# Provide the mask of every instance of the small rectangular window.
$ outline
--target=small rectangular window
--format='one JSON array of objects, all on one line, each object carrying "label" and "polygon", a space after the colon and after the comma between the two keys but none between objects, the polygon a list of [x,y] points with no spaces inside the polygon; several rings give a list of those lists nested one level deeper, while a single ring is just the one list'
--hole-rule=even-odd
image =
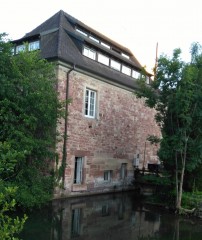
[{"label": "small rectangular window", "polygon": [[82,183],[82,179],[83,165],[83,158],[81,157],[77,157],[75,158],[75,162],[74,177],[74,184],[80,184]]},{"label": "small rectangular window", "polygon": [[111,170],[107,170],[105,171],[104,172],[104,181],[111,181],[112,177],[112,171]]},{"label": "small rectangular window", "polygon": [[121,54],[120,50],[116,49],[117,48],[112,47],[112,50],[117,53],[120,54]]},{"label": "small rectangular window", "polygon": [[90,58],[94,60],[96,59],[96,51],[85,46],[84,45],[83,54],[83,55]]},{"label": "small rectangular window", "polygon": [[111,59],[111,66],[110,64],[111,68],[118,70],[119,72],[121,68],[121,64],[120,63],[116,61]]},{"label": "small rectangular window", "polygon": [[15,53],[15,47],[12,47],[11,50],[12,55],[16,54]]},{"label": "small rectangular window", "polygon": [[136,79],[140,78],[140,73],[134,70],[132,70],[132,77]]},{"label": "small rectangular window", "polygon": [[95,118],[96,102],[96,92],[92,90],[88,89],[86,89],[85,98],[85,116],[92,118]]},{"label": "small rectangular window", "polygon": [[39,41],[33,41],[35,42],[30,42],[29,45],[29,51],[39,50],[37,49],[41,48],[39,46]]},{"label": "small rectangular window", "polygon": [[98,43],[99,43],[99,40],[95,37],[91,35],[90,34],[89,38],[94,41]]},{"label": "small rectangular window", "polygon": [[98,53],[98,62],[102,63],[103,64],[108,66],[109,64],[109,57],[106,56],[100,53]]},{"label": "small rectangular window", "polygon": [[80,29],[76,28],[76,31],[81,34],[87,37],[88,36],[87,33]]},{"label": "small rectangular window", "polygon": [[110,45],[107,44],[103,42],[101,42],[101,45],[109,49],[110,49]]},{"label": "small rectangular window", "polygon": [[147,75],[146,77],[146,83],[149,84],[150,84],[150,79]]},{"label": "small rectangular window", "polygon": [[130,76],[131,74],[131,68],[128,67],[124,65],[122,65],[122,73],[123,73]]},{"label": "small rectangular window", "polygon": [[128,59],[131,58],[129,56],[123,53],[121,53],[122,56]]},{"label": "small rectangular window", "polygon": [[16,46],[16,54],[20,52],[25,51],[25,45],[20,45]]},{"label": "small rectangular window", "polygon": [[121,176],[121,179],[125,179],[127,175],[127,163],[122,163],[121,166],[121,174],[120,172]]}]

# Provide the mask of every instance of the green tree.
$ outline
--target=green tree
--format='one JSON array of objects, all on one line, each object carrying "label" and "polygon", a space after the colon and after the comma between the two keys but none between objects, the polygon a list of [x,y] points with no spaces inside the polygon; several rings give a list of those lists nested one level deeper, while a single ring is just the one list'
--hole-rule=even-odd
[{"label": "green tree", "polygon": [[16,210],[15,209],[16,203],[15,196],[17,189],[17,187],[10,187],[5,185],[7,185],[5,181],[8,176],[13,174],[17,161],[17,159],[19,156],[17,152],[10,148],[10,145],[7,143],[1,143],[0,141],[0,234],[1,240],[19,239],[17,237],[17,236],[22,230],[27,217],[25,214],[23,218],[20,219],[17,215],[16,217],[12,217],[11,213]]},{"label": "green tree", "polygon": [[[13,240],[18,240],[17,236],[22,230],[27,217],[25,214],[23,218],[20,219],[17,215],[17,217],[10,217],[11,211],[15,211],[14,210],[16,203],[14,196],[17,189],[13,187],[9,187],[3,188],[3,192],[1,186],[0,198],[0,232],[1,240],[8,240],[12,239]],[[0,186],[1,184],[3,182],[0,182]]]},{"label": "green tree", "polygon": [[150,141],[160,141],[160,148],[158,154],[165,167],[169,172],[173,178],[175,183],[176,201],[175,206],[178,211],[181,209],[183,188],[184,181],[190,172],[194,171],[202,163],[202,56],[199,44],[193,44],[191,51],[191,63],[184,63],[180,58],[181,51],[178,49],[174,50],[172,58],[162,55],[158,61],[158,67],[156,71],[156,76],[150,87],[146,86],[144,78],[139,80],[139,85],[140,89],[137,93],[137,97],[145,97],[145,102],[147,106],[155,108],[156,112],[156,120],[161,129],[162,139],[158,139],[154,136],[150,137]]},{"label": "green tree", "polygon": [[[16,199],[18,203],[26,207],[31,207],[42,204],[52,197],[54,179],[53,176],[53,167],[55,159],[55,152],[56,126],[58,118],[61,117],[62,109],[62,105],[58,99],[57,90],[56,78],[54,69],[54,65],[40,58],[40,51],[35,51],[29,52],[28,49],[14,56],[12,54],[12,46],[6,39],[6,35],[1,33],[0,38],[0,130],[0,146],[2,169],[1,177],[6,184],[18,187],[16,194]],[[11,167],[12,172],[7,171],[8,167]],[[9,147],[9,151],[5,150]]]}]

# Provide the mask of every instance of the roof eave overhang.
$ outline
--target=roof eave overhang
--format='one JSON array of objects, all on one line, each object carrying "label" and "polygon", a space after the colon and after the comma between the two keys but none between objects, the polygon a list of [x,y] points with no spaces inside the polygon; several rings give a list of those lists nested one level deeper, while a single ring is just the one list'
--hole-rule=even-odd
[{"label": "roof eave overhang", "polygon": [[14,44],[18,44],[26,42],[31,40],[35,40],[40,38],[40,34],[36,34],[31,36],[25,37],[23,37],[19,39],[12,41],[10,42]]},{"label": "roof eave overhang", "polygon": [[130,79],[126,82],[117,80],[118,79],[108,77],[103,74],[99,73],[88,68],[80,65],[74,62],[71,62],[64,59],[62,58],[54,57],[47,60],[52,61],[58,62],[59,65],[62,65],[69,68],[74,68],[75,70],[76,71],[85,74],[89,76],[94,77],[104,82],[106,82],[112,85],[114,85],[120,87],[129,91],[133,92],[138,89],[138,85],[137,84],[136,79]]}]

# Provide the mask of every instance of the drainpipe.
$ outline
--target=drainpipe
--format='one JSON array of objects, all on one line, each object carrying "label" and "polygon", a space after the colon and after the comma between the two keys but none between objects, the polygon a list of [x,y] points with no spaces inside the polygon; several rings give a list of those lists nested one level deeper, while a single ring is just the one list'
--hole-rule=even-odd
[{"label": "drainpipe", "polygon": [[145,162],[146,148],[146,142],[145,140],[144,153],[144,157],[142,171],[143,169],[143,174],[144,176],[145,168]]},{"label": "drainpipe", "polygon": [[66,93],[65,100],[65,114],[64,119],[65,117],[64,121],[65,119],[64,128],[64,137],[63,150],[62,165],[61,165],[63,173],[62,178],[62,184],[64,190],[65,188],[64,184],[65,180],[65,171],[67,155],[67,149],[66,145],[67,141],[67,127],[68,119],[67,121],[68,111],[68,105],[69,89],[69,78],[70,74],[74,69],[75,71],[75,64],[74,64],[72,69],[71,69],[67,72],[66,83],[66,91],[65,95]]}]

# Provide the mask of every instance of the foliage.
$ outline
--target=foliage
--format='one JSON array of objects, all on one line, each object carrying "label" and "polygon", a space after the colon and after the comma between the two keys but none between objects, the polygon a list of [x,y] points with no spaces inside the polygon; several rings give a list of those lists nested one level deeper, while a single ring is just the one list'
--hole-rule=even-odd
[{"label": "foliage", "polygon": [[56,126],[58,118],[62,116],[62,105],[58,99],[56,88],[57,88],[54,66],[45,60],[40,58],[40,51],[35,51],[29,52],[28,49],[14,56],[12,54],[12,45],[5,39],[6,35],[1,33],[0,38],[0,124],[0,144],[1,178],[7,186],[18,186],[16,197],[20,204],[29,207],[38,206],[50,199],[53,188],[53,167],[55,159],[55,152]]},{"label": "foliage", "polygon": [[[0,196],[0,232],[1,240],[11,240],[9,239],[17,240],[16,234],[18,234],[22,231],[23,227],[24,224],[27,218],[26,214],[22,219],[19,219],[19,217],[13,218],[8,214],[12,211],[13,211],[16,204],[16,202],[13,198],[17,189],[13,187],[6,187],[8,188],[3,188],[3,191],[1,191]],[[1,186],[0,189],[2,190]],[[0,185],[2,183],[1,181]]]},{"label": "foliage", "polygon": [[[147,106],[155,108],[156,112],[156,120],[161,129],[162,137],[160,140],[160,148],[158,154],[166,169],[171,174],[173,182],[175,183],[176,195],[176,208],[180,208],[183,189],[184,177],[195,170],[202,162],[202,78],[202,57],[199,44],[193,44],[191,50],[191,63],[184,63],[180,58],[181,51],[178,49],[174,50],[172,59],[162,55],[158,61],[158,67],[156,73],[156,77],[150,87],[146,85],[142,79],[139,80],[139,90],[136,95],[139,97],[145,97],[145,102]],[[156,141],[155,137],[149,137]]]},{"label": "foliage", "polygon": [[151,174],[153,175],[149,174],[147,175],[145,175],[142,177],[143,181],[156,185],[160,185],[167,186],[165,185],[169,186],[170,184],[170,178],[169,180],[168,176],[164,175],[165,176],[161,177],[157,175]]},{"label": "foliage", "polygon": [[191,192],[186,192],[185,194],[184,192],[182,199],[182,203],[183,207],[191,209],[189,208],[192,208],[199,207],[202,202],[202,192],[195,192],[189,193]]},{"label": "foliage", "polygon": [[[16,187],[6,187],[6,183],[2,180],[2,176],[6,176],[7,175],[8,176],[14,172],[14,168],[16,163],[16,159],[18,154],[11,152],[8,144],[0,144],[0,198],[0,235],[2,240],[14,239],[18,239],[15,236],[20,233],[27,218],[26,214],[22,219],[19,219],[19,217],[14,218],[9,215],[13,211],[16,204],[15,197],[14,199],[17,189]],[[5,174],[6,171],[6,175]]]},{"label": "foliage", "polygon": [[22,207],[26,206],[24,207],[31,209],[36,206],[39,207],[45,203],[47,203],[52,197],[52,192],[53,188],[54,180],[53,176],[44,176],[41,172],[40,173],[36,167],[31,166],[26,169],[20,173],[17,177],[15,184],[19,185],[16,195],[16,200],[19,204]]}]

